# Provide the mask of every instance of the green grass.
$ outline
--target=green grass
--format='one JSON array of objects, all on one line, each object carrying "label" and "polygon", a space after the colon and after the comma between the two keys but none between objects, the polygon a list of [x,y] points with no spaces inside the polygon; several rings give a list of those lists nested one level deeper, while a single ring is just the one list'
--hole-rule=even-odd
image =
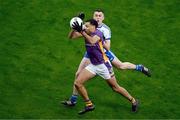
[{"label": "green grass", "polygon": [[[149,119],[162,118],[160,119],[171,118],[175,119],[180,118],[180,86],[179,82],[180,78],[180,54],[179,43],[180,33],[180,13],[179,0],[103,0],[92,1],[76,0],[0,0],[0,118],[34,118],[85,119],[89,118],[104,119],[102,118],[111,119],[124,118],[129,119],[134,118],[138,119],[142,118]],[[70,19],[80,11],[85,11],[87,19],[92,17],[92,11],[97,8],[103,8],[105,12],[105,23],[112,29],[112,51],[123,61],[129,61],[136,64],[141,63],[152,69],[152,77],[148,78],[140,73],[132,71],[121,71],[115,70],[116,76],[120,84],[135,96],[141,100],[141,104],[139,112],[135,114],[130,112],[130,104],[122,97],[112,91],[100,77],[95,78],[88,82],[86,84],[90,96],[96,105],[96,110],[82,116],[76,114],[84,105],[82,100],[79,96],[79,104],[72,109],[59,105],[59,101],[63,100],[71,95],[72,87],[75,73],[85,50],[83,40],[75,41],[68,40],[67,35],[70,29],[69,24]]]}]

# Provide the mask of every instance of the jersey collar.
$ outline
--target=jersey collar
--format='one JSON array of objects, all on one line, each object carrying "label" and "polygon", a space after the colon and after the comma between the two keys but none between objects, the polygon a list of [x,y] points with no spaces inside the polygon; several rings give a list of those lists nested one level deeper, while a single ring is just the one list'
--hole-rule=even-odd
[{"label": "jersey collar", "polygon": [[98,28],[101,28],[102,27],[104,23],[102,23],[98,25]]}]

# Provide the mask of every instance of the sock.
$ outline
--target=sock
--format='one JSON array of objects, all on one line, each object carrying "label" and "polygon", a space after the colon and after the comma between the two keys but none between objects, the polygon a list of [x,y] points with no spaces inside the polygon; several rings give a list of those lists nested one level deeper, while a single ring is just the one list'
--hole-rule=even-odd
[{"label": "sock", "polygon": [[136,65],[136,70],[138,71],[142,71],[143,67],[142,65]]},{"label": "sock", "polygon": [[136,102],[135,98],[132,97],[130,100],[130,101],[132,104]]},{"label": "sock", "polygon": [[70,99],[70,100],[72,103],[76,103],[78,96],[76,95],[72,95]]},{"label": "sock", "polygon": [[92,100],[87,100],[86,102],[85,100],[86,107],[91,106],[94,104],[90,101]]}]

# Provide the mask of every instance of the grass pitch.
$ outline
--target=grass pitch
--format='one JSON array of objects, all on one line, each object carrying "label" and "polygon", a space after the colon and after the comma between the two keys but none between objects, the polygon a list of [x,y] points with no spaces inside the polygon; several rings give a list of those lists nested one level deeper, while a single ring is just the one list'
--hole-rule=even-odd
[{"label": "grass pitch", "polygon": [[[179,73],[180,67],[180,52],[179,48],[180,28],[179,0],[112,0],[114,1],[105,0],[90,1],[78,0],[0,0],[0,118],[20,118],[25,119],[29,118],[70,119],[86,119],[90,118],[99,119],[132,119],[130,118],[138,119],[142,118],[146,119],[165,118],[171,118],[175,119],[180,118],[180,95]],[[121,61],[129,61],[136,64],[141,63],[150,68],[152,72],[152,77],[148,78],[142,74],[134,71],[130,71],[126,70],[122,71],[115,70],[116,76],[120,85],[124,87],[133,95],[140,99],[141,105],[138,113],[135,114],[130,112],[131,105],[121,96],[113,92],[99,76],[86,83],[87,89],[91,98],[94,102],[96,106],[95,111],[86,114],[82,116],[76,114],[84,105],[80,96],[77,106],[73,108],[66,108],[58,103],[71,95],[74,75],[85,51],[83,39],[76,41],[72,41],[68,40],[67,36],[70,29],[69,24],[70,19],[80,11],[84,11],[86,15],[86,19],[92,17],[93,10],[97,8],[103,8],[105,12],[105,23],[111,28],[112,34],[112,50]]]}]

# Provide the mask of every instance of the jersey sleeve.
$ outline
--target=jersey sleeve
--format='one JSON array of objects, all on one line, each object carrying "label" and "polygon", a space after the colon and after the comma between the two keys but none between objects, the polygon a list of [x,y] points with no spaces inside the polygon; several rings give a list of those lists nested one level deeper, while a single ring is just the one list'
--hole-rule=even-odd
[{"label": "jersey sleeve", "polygon": [[107,28],[105,29],[104,30],[103,35],[105,40],[110,40],[111,38],[111,30]]}]

